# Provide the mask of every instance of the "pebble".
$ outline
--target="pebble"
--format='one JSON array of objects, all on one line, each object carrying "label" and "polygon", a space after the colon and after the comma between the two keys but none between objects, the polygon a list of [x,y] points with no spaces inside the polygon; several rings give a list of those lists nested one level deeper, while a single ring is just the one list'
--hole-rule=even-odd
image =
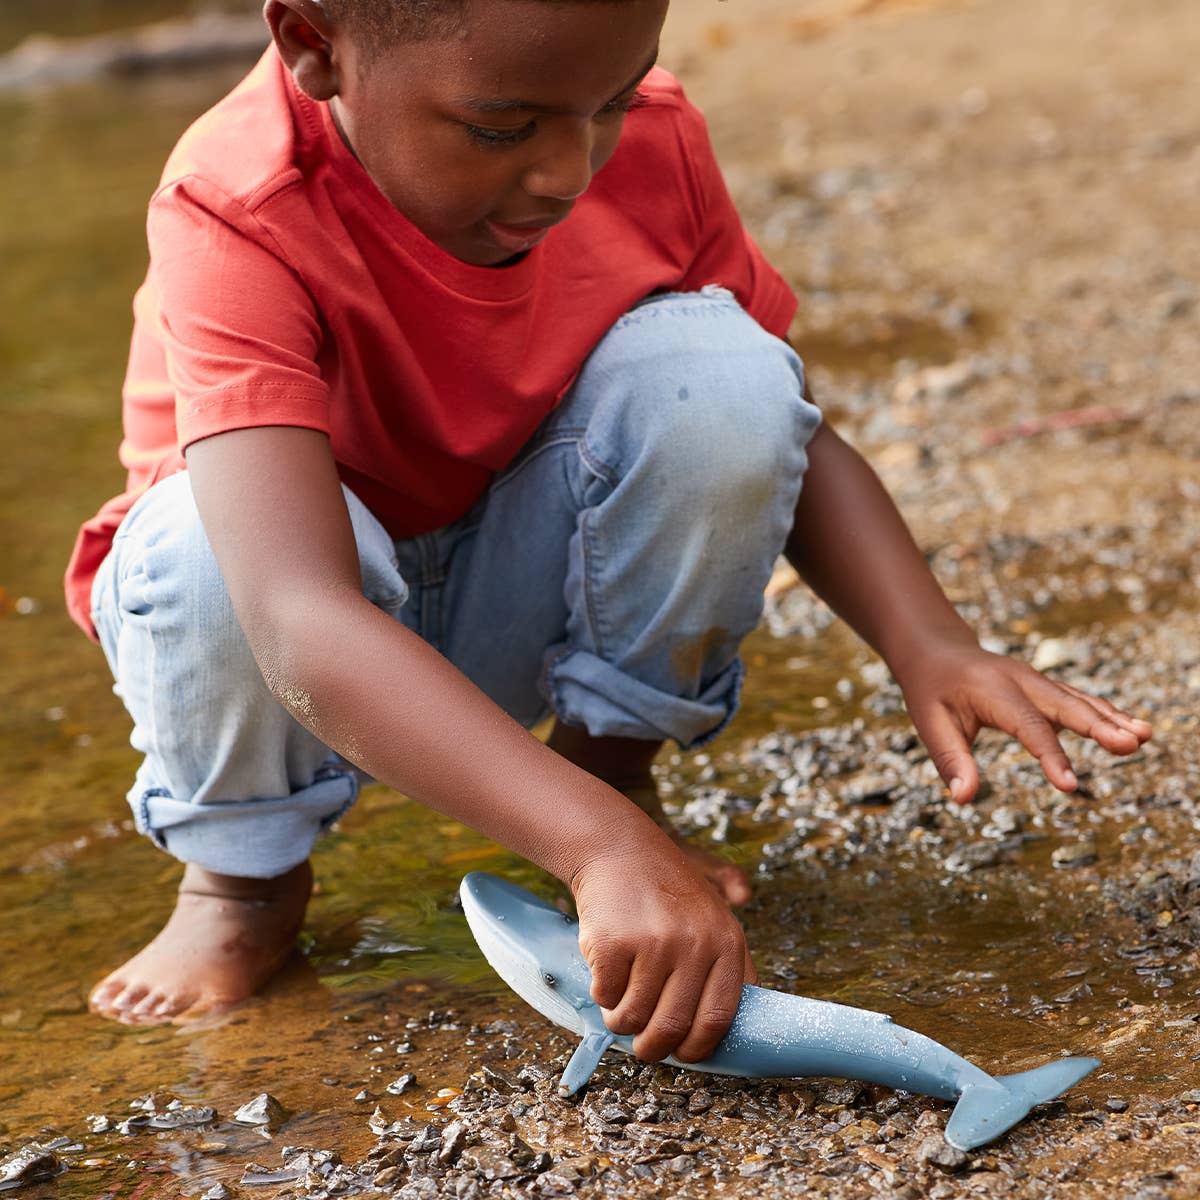
[{"label": "pebble", "polygon": [[405,1073],[391,1083],[387,1085],[385,1091],[390,1095],[398,1096],[402,1095],[416,1085],[416,1078],[415,1074],[409,1073]]},{"label": "pebble", "polygon": [[1039,642],[1034,651],[1031,664],[1035,670],[1043,672],[1086,661],[1089,653],[1087,645],[1080,640],[1069,638],[1046,638]]},{"label": "pebble", "polygon": [[941,1134],[934,1134],[925,1138],[917,1148],[917,1156],[920,1161],[928,1163],[948,1172],[956,1172],[962,1170],[969,1161],[969,1154],[947,1143]]},{"label": "pebble", "polygon": [[1053,851],[1051,858],[1054,867],[1058,869],[1073,869],[1089,865],[1096,862],[1098,858],[1097,845],[1093,839],[1088,838],[1061,846]]},{"label": "pebble", "polygon": [[233,1120],[242,1124],[265,1127],[273,1131],[282,1125],[287,1118],[288,1112],[276,1098],[267,1093],[261,1093],[240,1107],[233,1115]]},{"label": "pebble", "polygon": [[66,1168],[55,1152],[36,1142],[31,1142],[0,1160],[0,1189],[49,1180],[60,1174]]}]

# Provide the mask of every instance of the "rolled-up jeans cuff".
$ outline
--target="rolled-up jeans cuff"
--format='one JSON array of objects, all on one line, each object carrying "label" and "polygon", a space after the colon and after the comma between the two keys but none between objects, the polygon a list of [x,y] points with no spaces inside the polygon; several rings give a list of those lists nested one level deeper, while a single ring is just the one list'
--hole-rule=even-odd
[{"label": "rolled-up jeans cuff", "polygon": [[339,819],[353,804],[359,790],[359,779],[351,769],[323,767],[310,785],[285,797],[247,801],[194,804],[172,798],[162,787],[135,788],[129,798],[138,830],[177,859],[222,874],[264,879],[279,876],[307,859],[316,836]]},{"label": "rolled-up jeans cuff", "polygon": [[711,742],[725,727],[737,711],[744,673],[741,657],[735,659],[694,699],[677,696],[645,684],[588,651],[574,650],[552,655],[544,672],[544,686],[558,718],[595,736],[616,736],[650,740],[673,739],[686,751]]}]

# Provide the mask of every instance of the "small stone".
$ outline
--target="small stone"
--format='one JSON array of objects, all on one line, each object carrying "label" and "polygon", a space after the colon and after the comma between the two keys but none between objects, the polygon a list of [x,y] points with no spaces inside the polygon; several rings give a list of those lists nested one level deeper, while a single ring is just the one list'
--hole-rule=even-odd
[{"label": "small stone", "polygon": [[664,1163],[665,1169],[675,1174],[689,1174],[695,1168],[696,1160],[693,1155],[683,1154],[668,1160]]},{"label": "small stone", "polygon": [[169,1130],[210,1123],[216,1120],[217,1116],[216,1110],[210,1106],[185,1106],[174,1100],[164,1111],[153,1114],[147,1123],[149,1128],[157,1130]]},{"label": "small stone", "polygon": [[109,1116],[102,1114],[91,1114],[86,1117],[86,1123],[89,1130],[94,1133],[106,1133],[112,1131],[114,1124]]},{"label": "small stone", "polygon": [[219,1181],[200,1195],[200,1200],[231,1200],[232,1193],[224,1183]]},{"label": "small stone", "polygon": [[57,1154],[36,1142],[32,1142],[0,1160],[0,1189],[53,1179],[65,1169]]},{"label": "small stone", "polygon": [[693,1092],[688,1101],[687,1110],[690,1115],[697,1115],[706,1112],[712,1107],[714,1100],[712,1094],[703,1089]]},{"label": "small stone", "polygon": [[1056,869],[1073,869],[1089,865],[1097,861],[1098,857],[1096,842],[1092,839],[1088,838],[1074,843],[1067,844],[1056,849],[1051,856],[1053,865]]},{"label": "small stone", "polygon": [[405,1073],[388,1085],[385,1090],[388,1094],[396,1096],[402,1095],[416,1084],[416,1078],[415,1074],[409,1073]]},{"label": "small stone", "polygon": [[1181,1093],[1178,1098],[1182,1103],[1200,1103],[1200,1089],[1193,1089]]},{"label": "small stone", "polygon": [[965,1167],[970,1157],[963,1151],[949,1145],[941,1134],[934,1134],[925,1138],[917,1148],[917,1156],[920,1161],[933,1165],[947,1172],[956,1172]]},{"label": "small stone", "polygon": [[402,1173],[401,1169],[397,1166],[389,1166],[376,1173],[372,1180],[373,1186],[378,1189],[385,1189],[397,1181],[400,1177]]},{"label": "small stone", "polygon": [[1076,639],[1062,638],[1047,638],[1039,642],[1033,654],[1032,665],[1036,671],[1044,671],[1051,670],[1085,661],[1088,653],[1086,644]]},{"label": "small stone", "polygon": [[1122,1113],[1129,1109],[1129,1102],[1125,1099],[1118,1097],[1109,1097],[1104,1103],[1104,1107],[1109,1111],[1115,1113]]},{"label": "small stone", "polygon": [[463,1161],[478,1171],[489,1181],[513,1178],[522,1174],[522,1170],[506,1155],[481,1147],[466,1152],[463,1157]]},{"label": "small stone", "polygon": [[455,1163],[468,1142],[468,1133],[465,1123],[457,1121],[446,1125],[441,1132],[441,1144],[436,1156],[439,1162],[450,1165]]},{"label": "small stone", "polygon": [[240,1183],[244,1186],[267,1186],[293,1182],[302,1177],[303,1173],[297,1169],[268,1167],[252,1162],[245,1164]]},{"label": "small stone", "polygon": [[273,1131],[286,1121],[288,1112],[279,1101],[268,1093],[262,1093],[242,1106],[234,1114],[232,1119],[238,1123],[255,1126],[263,1126]]}]

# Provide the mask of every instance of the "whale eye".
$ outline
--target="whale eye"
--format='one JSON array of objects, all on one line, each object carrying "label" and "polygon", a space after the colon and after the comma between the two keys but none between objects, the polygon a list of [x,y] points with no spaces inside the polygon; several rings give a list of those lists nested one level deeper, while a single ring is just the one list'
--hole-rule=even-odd
[{"label": "whale eye", "polygon": [[544,982],[548,987],[553,988],[557,986],[557,980],[555,976],[548,972],[544,972],[542,977]]}]

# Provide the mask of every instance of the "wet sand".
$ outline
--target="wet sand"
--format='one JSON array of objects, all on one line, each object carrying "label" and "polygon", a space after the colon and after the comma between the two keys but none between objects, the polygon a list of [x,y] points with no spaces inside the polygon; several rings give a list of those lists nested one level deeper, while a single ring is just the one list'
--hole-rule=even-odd
[{"label": "wet sand", "polygon": [[[374,1187],[404,1195],[556,1194],[1092,1197],[1187,1197],[1200,1190],[1200,863],[1195,861],[1198,787],[1200,394],[1196,386],[1200,248],[1193,229],[1200,170],[1194,71],[1200,16],[1185,0],[1036,3],[702,4],[676,11],[662,57],[705,108],[731,188],[753,231],[802,296],[794,333],[826,411],[883,472],[950,593],[989,641],[1154,721],[1156,742],[1124,765],[1080,750],[1081,796],[1061,798],[999,737],[980,741],[989,792],[968,810],[950,810],[878,664],[800,588],[780,595],[746,652],[751,671],[743,714],[707,754],[663,758],[660,779],[683,823],[758,871],[747,927],[767,984],[885,1011],[996,1071],[1018,1071],[1065,1051],[1101,1057],[1102,1069],[994,1145],[961,1160],[936,1141],[950,1106],[832,1082],[729,1083],[615,1059],[576,1102],[553,1098],[550,1077],[571,1046],[493,980],[452,901],[460,874],[483,868],[553,891],[508,853],[390,793],[374,788],[323,845],[303,956],[262,998],[201,1028],[117,1029],[85,1014],[83,999],[94,978],[144,944],[166,916],[180,869],[134,836],[121,798],[135,763],[101,657],[62,617],[57,582],[76,523],[120,484],[114,454],[129,299],[143,267],[142,209],[176,132],[228,85],[219,73],[4,99],[14,152],[1,167],[6,446],[0,480],[0,643],[6,694],[0,733],[7,756],[0,838],[0,1145],[50,1144],[70,1170],[20,1196],[135,1197],[349,1194]],[[260,1091],[274,1094],[289,1114],[269,1138],[231,1118]],[[287,1167],[291,1180],[261,1183],[246,1164],[284,1169],[284,1146],[336,1151]]]}]

